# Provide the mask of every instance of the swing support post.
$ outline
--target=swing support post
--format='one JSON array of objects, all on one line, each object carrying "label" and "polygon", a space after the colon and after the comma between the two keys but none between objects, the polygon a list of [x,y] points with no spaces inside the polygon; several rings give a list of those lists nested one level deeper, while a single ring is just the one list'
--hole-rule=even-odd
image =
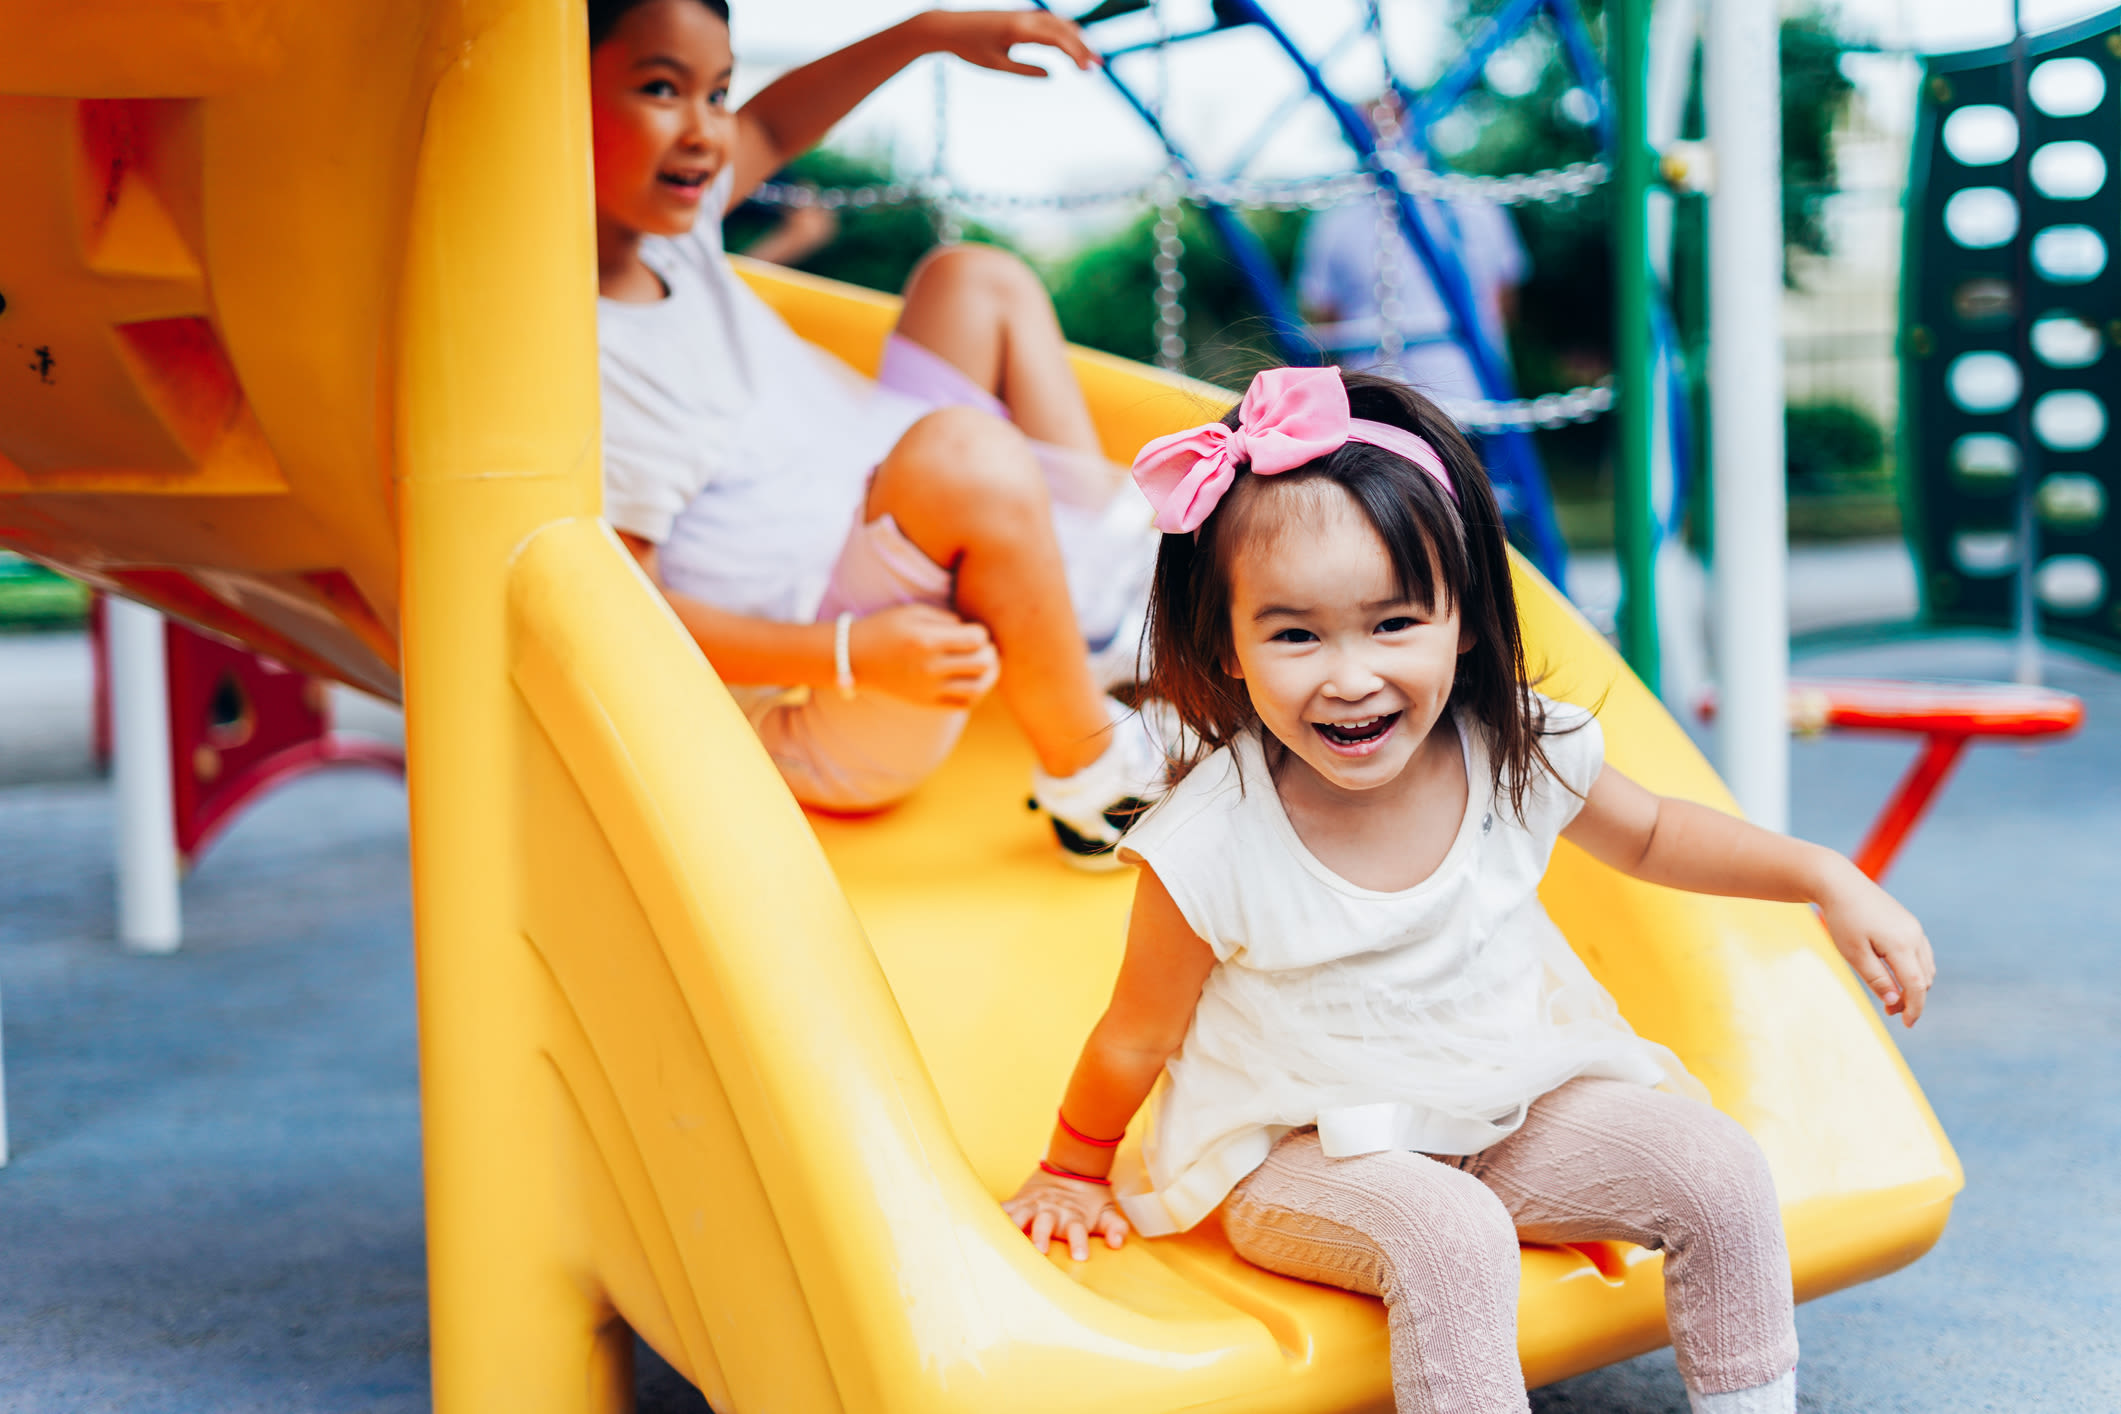
[{"label": "swing support post", "polygon": [[1615,383],[1615,544],[1621,589],[1617,621],[1620,645],[1627,662],[1652,693],[1660,692],[1659,634],[1654,572],[1658,535],[1652,489],[1656,376],[1649,208],[1655,158],[1648,139],[1650,0],[1616,0],[1609,10],[1609,80],[1611,85]]},{"label": "swing support post", "polygon": [[1787,829],[1789,805],[1787,553],[1781,312],[1783,257],[1780,163],[1779,8],[1752,0],[1710,0],[1705,35],[1705,119],[1717,166],[1709,208],[1711,465],[1713,480],[1713,645],[1721,701],[1717,724],[1718,766],[1747,818],[1771,830]]}]

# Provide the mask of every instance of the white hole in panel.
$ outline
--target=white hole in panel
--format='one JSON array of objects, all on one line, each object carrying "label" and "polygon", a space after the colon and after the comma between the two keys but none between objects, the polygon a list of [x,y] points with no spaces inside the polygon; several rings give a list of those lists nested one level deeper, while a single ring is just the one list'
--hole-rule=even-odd
[{"label": "white hole in panel", "polygon": [[2101,481],[2090,475],[2076,471],[2051,474],[2042,480],[2035,497],[2036,510],[2044,522],[2058,529],[2080,533],[2094,529],[2105,517],[2106,493]]},{"label": "white hole in panel", "polygon": [[1944,205],[1943,219],[1947,232],[1958,245],[1970,249],[1991,249],[2008,243],[2017,233],[2019,217],[2017,203],[2008,191],[1998,187],[1969,187],[1954,193]]},{"label": "white hole in panel", "polygon": [[2041,230],[2033,237],[2031,255],[2034,268],[2044,279],[2057,284],[2085,283],[2103,273],[2107,260],[2107,246],[2100,236],[2091,226],[2071,224],[2052,226]]},{"label": "white hole in panel", "polygon": [[2080,57],[2066,57],[2049,60],[2038,65],[2029,76],[2028,93],[2033,105],[2049,117],[2080,117],[2094,110],[2104,97],[2107,80],[2096,62]]},{"label": "white hole in panel", "polygon": [[2044,606],[2053,612],[2064,614],[2083,614],[2096,609],[2105,597],[2106,587],[2105,573],[2097,561],[2085,555],[2060,555],[2045,559],[2034,572],[2034,592]]},{"label": "white hole in panel", "polygon": [[2043,195],[2054,200],[2081,200],[2094,195],[2105,183],[2107,172],[2106,159],[2094,145],[2082,141],[2062,141],[2045,144],[2034,151],[2029,164],[2031,184]]},{"label": "white hole in panel", "polygon": [[2015,566],[2017,538],[2013,532],[2003,531],[1963,531],[1955,535],[1952,544],[1952,558],[1964,575],[1981,578],[1993,577],[2007,573]]},{"label": "white hole in panel", "polygon": [[2066,452],[2086,450],[2100,443],[2106,432],[2107,414],[2104,404],[2094,393],[2081,390],[2051,391],[2037,399],[2032,410],[2033,431],[2043,445],[2053,450]]},{"label": "white hole in panel", "polygon": [[1947,373],[1947,386],[1953,401],[1965,412],[1975,414],[2000,412],[2012,406],[2018,398],[2022,383],[2020,371],[2014,360],[1998,352],[1976,352],[1962,355],[1953,361]]},{"label": "white hole in panel", "polygon": [[2017,123],[2011,112],[2000,105],[1966,105],[1953,112],[1944,122],[1942,133],[1945,148],[1954,159],[1966,166],[1989,166],[2008,160],[2016,151],[2018,144]]},{"label": "white hole in panel", "polygon": [[1960,435],[1951,446],[1951,462],[1954,472],[1973,489],[2000,489],[2008,486],[2019,471],[2020,460],[2017,445],[2007,437],[1993,432]]},{"label": "white hole in panel", "polygon": [[2049,367],[2074,369],[2093,365],[2103,356],[2105,340],[2098,327],[2076,315],[2055,311],[2036,320],[2030,331],[2031,345],[2036,356]]}]

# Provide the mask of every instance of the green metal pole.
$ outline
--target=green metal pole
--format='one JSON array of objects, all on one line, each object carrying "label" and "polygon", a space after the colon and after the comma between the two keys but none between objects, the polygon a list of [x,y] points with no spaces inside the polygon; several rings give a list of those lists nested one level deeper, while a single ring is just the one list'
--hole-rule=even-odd
[{"label": "green metal pole", "polygon": [[1614,107],[1612,174],[1615,346],[1615,541],[1621,586],[1618,621],[1621,650],[1631,667],[1654,693],[1660,686],[1659,643],[1654,575],[1655,535],[1651,489],[1655,400],[1648,206],[1656,159],[1647,141],[1648,41],[1652,0],[1614,0],[1607,9],[1609,74]]}]

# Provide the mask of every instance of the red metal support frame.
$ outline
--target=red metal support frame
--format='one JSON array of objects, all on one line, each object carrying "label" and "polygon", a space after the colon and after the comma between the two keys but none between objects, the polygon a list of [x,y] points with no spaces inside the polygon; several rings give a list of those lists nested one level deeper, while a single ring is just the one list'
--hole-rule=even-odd
[{"label": "red metal support frame", "polygon": [[[342,766],[378,769],[404,776],[404,755],[397,745],[332,731],[327,681],[170,619],[165,627],[174,837],[182,865],[187,870],[240,813],[262,795],[301,776]],[[94,733],[99,761],[109,759],[109,672],[101,594],[92,600],[90,635],[95,668]]]},{"label": "red metal support frame", "polygon": [[[2011,684],[1808,678],[1789,683],[1790,728],[1802,736],[1831,731],[1920,735],[1926,743],[1869,829],[1853,859],[1867,876],[1880,881],[1975,738],[2034,738],[2066,735],[2082,724],[2083,704],[2075,695],[2052,689]],[[1704,720],[1713,717],[1716,704],[1711,696],[1700,705]]]},{"label": "red metal support frame", "polygon": [[1880,882],[1893,860],[1961,758],[1970,739],[1969,735],[1937,733],[1927,736],[1925,748],[1900,781],[1894,793],[1872,825],[1869,834],[1854,856],[1854,863],[1872,880]]}]

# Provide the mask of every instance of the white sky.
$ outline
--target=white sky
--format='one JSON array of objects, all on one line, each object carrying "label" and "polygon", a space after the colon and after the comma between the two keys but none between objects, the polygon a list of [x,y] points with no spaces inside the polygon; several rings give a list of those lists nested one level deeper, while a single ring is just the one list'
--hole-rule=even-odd
[{"label": "white sky", "polygon": [[[935,66],[948,63],[947,162],[958,186],[984,191],[1033,194],[1129,185],[1149,178],[1160,166],[1160,153],[1146,129],[1097,74],[1082,75],[1056,56],[1054,77],[1038,82],[977,70],[953,60],[924,60],[876,93],[835,133],[834,146],[893,153],[903,171],[923,172],[933,160],[936,125]],[[1256,31],[1238,31],[1172,49],[1172,126],[1182,133],[1188,152],[1212,171],[1229,162],[1298,83],[1295,73]],[[734,0],[739,98],[781,70],[844,44],[924,8],[904,0]],[[1843,31],[1891,47],[1937,52],[2001,43],[2010,38],[2010,0],[1839,0]],[[1394,65],[1416,82],[1433,75],[1456,49],[1445,0],[1382,0]],[[1348,156],[1319,107],[1313,103],[1278,127],[1251,170],[1284,176],[1344,169]],[[1320,54],[1360,19],[1360,0],[1267,0],[1308,53]],[[1881,120],[1913,98],[1909,65],[1876,60],[1851,66]],[[1093,212],[1071,220],[981,214],[1037,246],[1058,247],[1091,225],[1125,219],[1125,213]],[[1356,94],[1379,86],[1377,50],[1357,43],[1329,75],[1343,93]],[[2103,9],[2110,0],[2023,0],[2028,29],[2045,30]],[[1163,0],[1169,24],[1180,32],[1206,22],[1208,0]],[[1141,89],[1155,90],[1154,61],[1143,55],[1125,72]],[[1124,23],[1152,33],[1140,19],[1104,27],[1115,36]],[[1070,0],[1062,8],[1085,9],[1089,0]]]}]

